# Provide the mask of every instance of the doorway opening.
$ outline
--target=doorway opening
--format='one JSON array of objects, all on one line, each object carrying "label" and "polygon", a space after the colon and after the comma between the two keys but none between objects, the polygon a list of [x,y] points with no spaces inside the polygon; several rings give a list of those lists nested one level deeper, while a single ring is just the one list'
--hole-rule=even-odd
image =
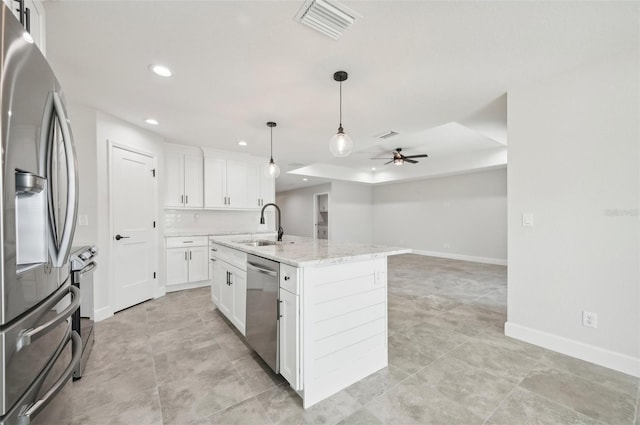
[{"label": "doorway opening", "polygon": [[329,212],[330,209],[329,204],[329,193],[316,193],[314,196],[313,221],[314,225],[314,239],[330,239]]}]

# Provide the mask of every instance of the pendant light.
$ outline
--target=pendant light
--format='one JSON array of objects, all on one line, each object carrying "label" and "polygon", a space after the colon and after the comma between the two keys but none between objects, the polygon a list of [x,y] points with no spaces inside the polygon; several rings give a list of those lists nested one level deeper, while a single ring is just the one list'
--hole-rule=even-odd
[{"label": "pendant light", "polygon": [[329,147],[332,154],[337,157],[346,157],[353,151],[353,142],[349,136],[344,131],[342,124],[342,82],[347,80],[348,76],[347,72],[343,71],[336,71],[333,76],[334,80],[340,83],[340,121],[337,133],[331,138]]},{"label": "pendant light", "polygon": [[266,124],[271,130],[271,154],[270,159],[268,163],[264,168],[264,173],[266,177],[275,179],[279,176],[280,170],[278,166],[275,162],[273,158],[273,129],[277,124],[274,122],[267,122]]}]

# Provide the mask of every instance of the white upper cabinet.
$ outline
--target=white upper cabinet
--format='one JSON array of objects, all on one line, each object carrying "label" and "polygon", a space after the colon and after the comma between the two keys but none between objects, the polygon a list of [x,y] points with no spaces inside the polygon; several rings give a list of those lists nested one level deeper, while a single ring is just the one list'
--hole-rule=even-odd
[{"label": "white upper cabinet", "polygon": [[[45,17],[44,6],[40,0],[24,0],[24,9],[20,12],[20,2],[11,0],[3,0],[13,14],[19,21],[23,22],[23,26],[29,31],[35,43],[40,49],[42,53],[46,55],[45,42]],[[20,18],[22,13],[22,21]]]},{"label": "white upper cabinet", "polygon": [[247,208],[246,193],[247,178],[246,173],[246,164],[242,162],[211,157],[206,156],[204,162],[205,189],[204,204],[205,208],[233,208],[242,209]]},{"label": "white upper cabinet", "polygon": [[176,208],[203,208],[203,160],[201,156],[186,154],[178,152],[165,152],[165,207]]},{"label": "white upper cabinet", "polygon": [[255,157],[235,156],[218,152],[209,153],[205,152],[204,167],[204,208],[221,208],[251,210],[257,210],[267,203],[273,202],[275,195],[274,181],[263,175],[262,170],[265,162],[259,162]]},{"label": "white upper cabinet", "polygon": [[247,163],[245,162],[233,160],[227,160],[227,179],[226,183],[227,195],[227,206],[233,208],[250,208],[247,198]]},{"label": "white upper cabinet", "polygon": [[203,173],[203,160],[202,156],[189,155],[185,155],[184,160],[184,183],[185,203],[185,207],[196,208],[203,207],[203,192],[204,188]]}]

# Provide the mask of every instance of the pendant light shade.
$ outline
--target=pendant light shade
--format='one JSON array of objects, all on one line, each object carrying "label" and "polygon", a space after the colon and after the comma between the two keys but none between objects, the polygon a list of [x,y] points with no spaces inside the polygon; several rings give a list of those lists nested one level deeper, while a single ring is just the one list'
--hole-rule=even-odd
[{"label": "pendant light shade", "polygon": [[342,82],[347,80],[348,76],[347,72],[343,71],[336,71],[333,76],[334,80],[340,82],[340,120],[337,133],[331,138],[329,148],[333,156],[340,157],[346,157],[352,152],[354,144],[350,137],[345,133],[342,124]]},{"label": "pendant light shade", "polygon": [[267,126],[271,128],[271,145],[270,158],[269,162],[265,165],[264,170],[264,174],[266,177],[276,179],[280,174],[280,170],[278,166],[275,162],[273,158],[273,129],[277,124],[274,122],[267,122]]}]

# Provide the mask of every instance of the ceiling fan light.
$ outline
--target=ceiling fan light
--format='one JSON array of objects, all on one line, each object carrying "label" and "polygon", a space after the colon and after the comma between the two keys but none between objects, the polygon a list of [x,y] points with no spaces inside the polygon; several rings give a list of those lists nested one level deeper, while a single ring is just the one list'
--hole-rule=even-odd
[{"label": "ceiling fan light", "polygon": [[279,167],[272,158],[271,158],[268,164],[265,165],[264,170],[264,175],[269,178],[275,179],[276,178],[280,175],[280,169]]},{"label": "ceiling fan light", "polygon": [[338,157],[345,157],[349,155],[353,150],[353,141],[343,130],[341,126],[335,135],[331,138],[329,148],[333,156]]},{"label": "ceiling fan light", "polygon": [[402,165],[404,164],[404,160],[401,158],[393,158],[395,159],[393,161],[394,165],[400,166],[398,165]]}]

